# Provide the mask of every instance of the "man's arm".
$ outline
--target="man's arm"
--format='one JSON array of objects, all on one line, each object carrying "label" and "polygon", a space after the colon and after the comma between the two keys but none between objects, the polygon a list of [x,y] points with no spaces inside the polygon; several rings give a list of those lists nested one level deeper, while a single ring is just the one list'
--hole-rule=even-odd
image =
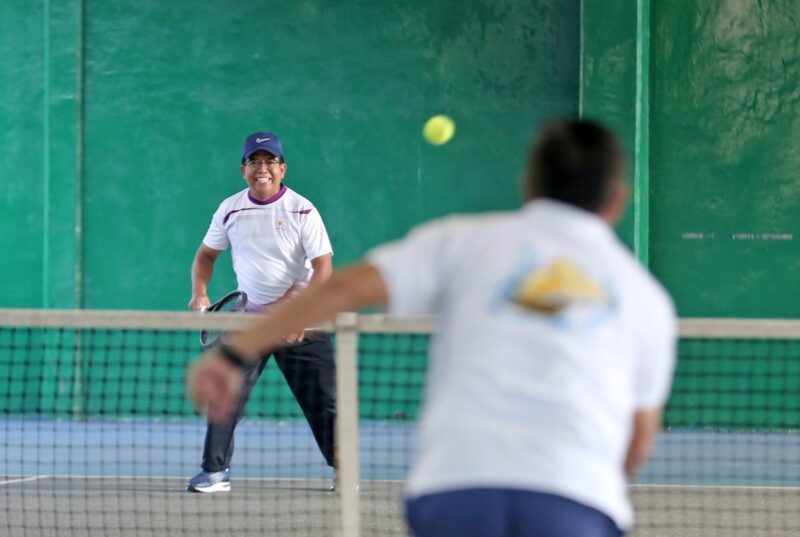
[{"label": "man's arm", "polygon": [[660,406],[658,408],[646,410],[639,410],[634,415],[633,431],[626,456],[625,465],[625,472],[628,477],[632,479],[642,465],[651,455],[656,437],[660,429],[662,410]]},{"label": "man's arm", "polygon": [[[386,287],[380,273],[371,265],[364,263],[337,273],[323,283],[311,287],[305,292],[278,306],[240,332],[233,334],[227,345],[246,360],[254,360],[271,349],[282,344],[285,334],[295,332],[331,319],[337,312],[355,310],[367,306],[385,306],[388,300]],[[212,349],[195,364],[189,375],[187,388],[197,407],[202,410],[206,409],[212,422],[224,419],[231,413],[240,393],[242,378],[241,371]]]},{"label": "man's arm", "polygon": [[188,308],[193,311],[200,311],[202,308],[210,305],[210,301],[207,293],[207,287],[213,274],[214,264],[222,251],[213,249],[202,243],[196,253],[191,269],[192,289],[192,293]]}]

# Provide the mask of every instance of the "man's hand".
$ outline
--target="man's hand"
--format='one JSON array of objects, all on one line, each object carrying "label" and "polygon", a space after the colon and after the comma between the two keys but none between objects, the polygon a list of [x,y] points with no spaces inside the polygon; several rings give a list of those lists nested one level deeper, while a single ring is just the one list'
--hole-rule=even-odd
[{"label": "man's hand", "polygon": [[211,304],[209,297],[205,294],[201,295],[195,295],[193,294],[188,304],[188,308],[192,311],[197,312],[201,311],[205,308],[209,307]]},{"label": "man's hand", "polygon": [[210,421],[215,422],[222,421],[232,416],[243,386],[243,374],[241,370],[220,356],[214,349],[206,353],[195,363],[191,367],[187,376],[187,391],[199,412],[207,414]]},{"label": "man's hand", "polygon": [[[268,305],[273,308],[286,302],[303,291],[304,287],[294,284],[282,296]],[[300,331],[296,332],[293,332],[283,337],[283,342],[289,345],[302,342],[304,339],[304,331]]]},{"label": "man's hand", "polygon": [[299,331],[297,332],[293,332],[284,337],[285,343],[290,344],[294,344],[302,342],[304,339],[305,334],[304,331]]}]

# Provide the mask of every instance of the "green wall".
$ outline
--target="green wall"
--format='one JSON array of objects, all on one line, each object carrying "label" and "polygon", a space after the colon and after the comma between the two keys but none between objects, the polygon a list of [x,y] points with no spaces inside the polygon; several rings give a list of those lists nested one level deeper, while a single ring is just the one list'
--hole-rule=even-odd
[{"label": "green wall", "polygon": [[800,25],[795,0],[725,0],[710,2],[699,0],[609,2],[582,0],[581,110],[584,115],[608,122],[620,132],[633,157],[630,163],[636,201],[618,232],[672,293],[682,317],[800,317],[800,208],[800,149],[792,141],[800,135]]},{"label": "green wall", "polygon": [[[636,2],[609,2],[597,0],[582,0],[580,84],[580,111],[583,116],[602,121],[615,131],[625,144],[628,156],[627,167],[628,174],[634,184],[636,128]],[[634,205],[632,202],[618,228],[619,237],[633,249],[635,237],[635,223]]]},{"label": "green wall", "polygon": [[800,313],[800,148],[795,141],[800,137],[800,20],[796,0],[726,1],[679,0],[653,3],[651,160],[652,184],[652,267],[673,293],[683,316],[799,317]]},{"label": "green wall", "polygon": [[[800,27],[793,0],[676,2],[575,0],[435,2],[413,0],[391,5],[317,1],[242,3],[6,0],[0,8],[0,125],[5,135],[0,151],[0,306],[183,309],[188,299],[190,261],[218,201],[243,186],[237,167],[242,136],[259,128],[275,129],[285,140],[289,168],[287,183],[316,202],[328,224],[339,265],[352,261],[373,244],[399,236],[417,222],[451,212],[516,207],[525,146],[540,119],[578,112],[611,124],[627,144],[635,201],[617,231],[672,292],[682,316],[798,317],[800,187],[796,178],[800,151],[791,141],[800,133]],[[436,149],[423,143],[418,131],[429,114],[450,113],[459,124],[452,143]],[[211,291],[218,294],[234,286],[227,256],[221,262]]]},{"label": "green wall", "polygon": [[[184,309],[190,296],[189,267],[219,201],[244,187],[238,168],[243,136],[258,129],[275,130],[284,141],[288,166],[286,183],[314,201],[326,221],[339,266],[357,259],[368,247],[399,236],[420,221],[456,211],[491,210],[516,207],[520,200],[518,183],[529,138],[541,118],[578,113],[579,2],[506,0],[379,3],[348,1],[242,2],[192,2],[67,0],[63,2],[3,1],[0,103],[5,137],[0,172],[2,180],[0,238],[0,306],[150,309]],[[435,113],[449,113],[459,125],[455,139],[438,149],[423,143],[419,132],[426,118]],[[222,258],[211,291],[220,294],[235,285],[228,257]]]},{"label": "green wall", "polygon": [[33,6],[29,9],[19,9],[25,4],[21,1],[13,5],[8,2],[0,2],[0,77],[0,130],[4,133],[0,151],[0,242],[0,276],[4,306],[19,305],[41,305],[42,255],[44,236],[42,209],[44,191],[42,178],[43,170],[42,140],[43,124],[43,27],[41,6]]}]

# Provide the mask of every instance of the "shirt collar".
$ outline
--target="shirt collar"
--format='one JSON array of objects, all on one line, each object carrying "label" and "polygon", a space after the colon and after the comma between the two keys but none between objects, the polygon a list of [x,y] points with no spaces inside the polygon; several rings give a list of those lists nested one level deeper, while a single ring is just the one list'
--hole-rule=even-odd
[{"label": "shirt collar", "polygon": [[562,226],[577,229],[583,232],[614,236],[612,227],[597,214],[591,212],[566,203],[548,198],[536,198],[524,204],[523,212],[530,217],[545,220],[550,225]]},{"label": "shirt collar", "polygon": [[257,205],[267,205],[275,202],[281,198],[285,194],[287,187],[282,183],[278,192],[274,195],[266,200],[262,201],[257,199],[253,197],[249,189],[247,191],[249,201]]}]

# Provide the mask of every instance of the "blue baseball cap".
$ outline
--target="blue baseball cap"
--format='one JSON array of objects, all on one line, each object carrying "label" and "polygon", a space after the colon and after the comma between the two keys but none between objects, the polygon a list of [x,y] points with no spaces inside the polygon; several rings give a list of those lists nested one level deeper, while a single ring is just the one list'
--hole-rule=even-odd
[{"label": "blue baseball cap", "polygon": [[248,136],[245,140],[243,150],[243,161],[258,151],[266,151],[276,157],[283,158],[283,153],[281,141],[274,133],[268,132],[257,132]]}]

